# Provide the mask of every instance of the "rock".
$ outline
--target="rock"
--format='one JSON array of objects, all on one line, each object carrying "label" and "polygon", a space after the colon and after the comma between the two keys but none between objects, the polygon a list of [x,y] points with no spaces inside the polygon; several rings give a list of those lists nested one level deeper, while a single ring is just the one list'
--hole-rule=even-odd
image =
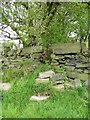
[{"label": "rock", "polygon": [[65,55],[65,59],[70,59],[71,57],[71,55]]},{"label": "rock", "polygon": [[57,84],[59,85],[52,86],[52,88],[58,91],[63,90],[64,90],[64,84]]},{"label": "rock", "polygon": [[77,70],[79,68],[83,69],[81,68],[87,68],[88,66],[88,64],[84,64],[80,63],[76,65]]},{"label": "rock", "polygon": [[59,64],[65,64],[65,61],[61,60],[59,60]]},{"label": "rock", "polygon": [[57,56],[53,59],[58,60],[59,60],[59,57]]},{"label": "rock", "polygon": [[51,70],[49,71],[39,73],[39,78],[43,79],[46,78],[50,78],[54,75],[56,74]]},{"label": "rock", "polygon": [[52,66],[58,66],[60,64],[57,62],[55,63],[51,63]]},{"label": "rock", "polygon": [[90,71],[86,69],[85,68],[84,73],[86,73],[86,74],[90,73]]},{"label": "rock", "polygon": [[65,84],[66,88],[69,87],[67,88],[72,88],[73,89],[77,88],[81,86],[81,81],[79,79],[75,79],[75,80],[69,82]]},{"label": "rock", "polygon": [[3,64],[2,69],[8,69],[10,67],[8,65],[4,65]]},{"label": "rock", "polygon": [[51,58],[54,59],[56,58],[55,54],[51,54]]},{"label": "rock", "polygon": [[0,82],[0,88],[1,92],[2,90],[6,90],[5,91],[10,89],[11,88],[11,84],[9,83],[4,83]]},{"label": "rock", "polygon": [[22,55],[27,54],[38,53],[42,52],[42,46],[32,46],[34,47],[29,47],[23,48],[21,54],[24,54]]},{"label": "rock", "polygon": [[61,60],[65,59],[64,55],[58,55],[60,60]]},{"label": "rock", "polygon": [[15,56],[16,55],[16,51],[14,49],[10,50],[7,54],[9,56]]},{"label": "rock", "polygon": [[78,79],[83,80],[88,80],[88,74],[82,73],[80,75],[79,73]]},{"label": "rock", "polygon": [[75,71],[77,71],[79,73],[83,73],[83,69],[75,69]]},{"label": "rock", "polygon": [[90,57],[89,48],[85,53],[84,51],[84,56],[86,57]]},{"label": "rock", "polygon": [[55,81],[60,80],[64,80],[66,78],[65,74],[58,74],[58,73],[54,75],[50,78]]},{"label": "rock", "polygon": [[52,60],[52,63],[57,63],[57,60],[53,59],[55,60]]},{"label": "rock", "polygon": [[38,78],[34,80],[36,81],[34,82],[39,83],[48,83],[49,82],[49,78],[43,78],[45,79]]},{"label": "rock", "polygon": [[46,95],[38,96],[35,95],[31,96],[30,100],[33,101],[42,101],[47,99],[51,96],[44,96]]},{"label": "rock", "polygon": [[75,66],[75,63],[70,63],[72,62],[68,63],[66,61],[66,64],[64,65],[69,66]]},{"label": "rock", "polygon": [[57,60],[52,60],[51,65],[53,66],[57,65],[55,66],[59,65],[59,61],[58,63]]},{"label": "rock", "polygon": [[64,80],[56,80],[58,81],[53,81],[53,85],[55,85],[64,84]]},{"label": "rock", "polygon": [[53,53],[58,55],[59,53],[59,55],[62,54],[73,54],[71,53],[75,54],[80,53],[81,47],[80,48],[80,43],[63,43],[65,44],[52,45],[52,47]]},{"label": "rock", "polygon": [[63,67],[67,70],[65,71],[74,71],[75,69],[75,67],[73,66],[65,66]]},{"label": "rock", "polygon": [[67,71],[66,73],[68,78],[73,78],[73,79],[78,77],[78,72],[74,71]]},{"label": "rock", "polygon": [[82,51],[82,52],[86,52],[87,51],[86,44],[85,43],[81,43]]},{"label": "rock", "polygon": [[78,79],[75,79],[74,82],[75,88],[82,86],[81,83],[82,82]]},{"label": "rock", "polygon": [[38,53],[34,53],[33,55],[32,53],[32,58],[35,59],[39,59],[40,58],[40,54]]},{"label": "rock", "polygon": [[85,86],[90,87],[90,80],[86,80],[85,82]]},{"label": "rock", "polygon": [[81,57],[80,61],[84,63],[88,63],[88,57],[82,56]]}]

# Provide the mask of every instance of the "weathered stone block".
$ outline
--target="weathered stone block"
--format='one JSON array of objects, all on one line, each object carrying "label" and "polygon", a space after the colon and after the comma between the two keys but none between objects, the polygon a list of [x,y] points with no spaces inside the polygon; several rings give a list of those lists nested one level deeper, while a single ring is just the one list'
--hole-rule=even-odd
[{"label": "weathered stone block", "polygon": [[90,80],[86,80],[85,82],[85,86],[90,87]]},{"label": "weathered stone block", "polygon": [[44,96],[46,95],[39,96],[41,95],[38,96],[35,95],[31,96],[30,100],[33,101],[40,101],[48,99],[50,96]]},{"label": "weathered stone block", "polygon": [[87,68],[88,66],[88,64],[80,63],[76,65],[76,68]]},{"label": "weathered stone block", "polygon": [[58,54],[73,54],[80,53],[81,47],[80,48],[80,43],[66,43],[64,44],[52,45],[53,53]]},{"label": "weathered stone block", "polygon": [[35,46],[31,47],[27,47],[22,49],[21,55],[27,54],[38,53],[42,52],[42,46]]},{"label": "weathered stone block", "polygon": [[88,79],[88,74],[82,73],[83,74],[79,74],[78,79],[83,80],[88,80],[89,78]]},{"label": "weathered stone block", "polygon": [[79,73],[83,73],[83,69],[75,69],[75,71],[77,71]]},{"label": "weathered stone block", "polygon": [[58,61],[57,63],[51,63],[52,66],[58,66],[59,65]]},{"label": "weathered stone block", "polygon": [[76,79],[70,82],[66,83],[65,82],[65,86],[66,88],[70,88],[74,89],[79,87],[82,86],[81,83],[82,82],[78,79]]},{"label": "weathered stone block", "polygon": [[57,63],[57,60],[53,59],[55,60],[52,60],[52,63]]},{"label": "weathered stone block", "polygon": [[39,78],[35,79],[35,82],[38,83],[49,83],[49,78],[46,78],[42,79]]},{"label": "weathered stone block", "polygon": [[86,73],[86,74],[90,73],[90,71],[86,69],[85,68],[84,73]]},{"label": "weathered stone block", "polygon": [[73,78],[73,79],[78,77],[78,72],[74,71],[67,71],[66,73],[68,78]]},{"label": "weathered stone block", "polygon": [[64,80],[59,80],[57,81],[53,81],[53,85],[64,84]]},{"label": "weathered stone block", "polygon": [[59,60],[59,63],[64,64],[66,63],[65,59],[61,60]]},{"label": "weathered stone block", "polygon": [[52,88],[58,91],[63,90],[64,90],[64,84],[57,84],[59,85],[52,86]]},{"label": "weathered stone block", "polygon": [[55,59],[56,55],[55,57],[55,54],[51,54],[51,58],[54,59]]},{"label": "weathered stone block", "polygon": [[66,78],[65,74],[61,74],[59,73],[58,75],[58,73],[54,75],[50,78],[55,81],[60,80],[64,80]]},{"label": "weathered stone block", "polygon": [[39,53],[36,53],[32,54],[31,58],[35,59],[39,59],[40,58],[40,54]]},{"label": "weathered stone block", "polygon": [[69,70],[70,71],[74,71],[75,69],[75,67],[73,66],[64,66],[65,70],[68,71]]},{"label": "weathered stone block", "polygon": [[43,79],[44,78],[51,78],[54,74],[55,76],[55,72],[54,72],[52,70],[48,71],[39,73],[39,78]]},{"label": "weathered stone block", "polygon": [[81,43],[82,51],[82,52],[86,52],[87,51],[86,44],[85,43]]}]

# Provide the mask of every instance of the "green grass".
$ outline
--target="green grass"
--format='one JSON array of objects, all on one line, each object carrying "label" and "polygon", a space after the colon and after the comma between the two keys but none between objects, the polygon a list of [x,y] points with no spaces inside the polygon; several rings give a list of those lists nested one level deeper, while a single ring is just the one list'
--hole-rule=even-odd
[{"label": "green grass", "polygon": [[[2,116],[5,118],[86,118],[88,115],[88,105],[87,94],[87,90],[85,87],[76,89],[77,90],[69,90],[69,89],[64,91],[58,92],[55,91],[51,89],[49,91],[51,95],[49,99],[45,101],[41,101],[37,102],[30,101],[30,98],[34,93],[35,95],[34,86],[35,88],[34,83],[35,85],[34,81],[40,71],[44,71],[50,69],[50,65],[49,67],[46,65],[41,64],[36,68],[34,72],[29,75],[25,77],[19,78],[21,79],[15,78],[17,79],[10,80],[12,87],[9,91],[7,91],[3,92],[3,96],[2,111]],[[50,86],[49,85],[44,89],[47,90]],[[39,90],[43,91],[43,87],[42,86]],[[39,89],[37,88],[36,90],[38,90]]]}]

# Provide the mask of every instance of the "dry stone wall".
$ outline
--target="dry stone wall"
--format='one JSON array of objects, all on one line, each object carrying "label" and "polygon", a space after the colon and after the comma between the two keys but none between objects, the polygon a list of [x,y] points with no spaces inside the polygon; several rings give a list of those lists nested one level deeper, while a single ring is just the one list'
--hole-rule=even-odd
[{"label": "dry stone wall", "polygon": [[[66,75],[65,76],[71,80],[84,80],[82,81],[88,80],[88,76],[89,72],[88,74],[90,68],[89,67],[89,56],[88,52],[84,43],[80,44],[81,43],[66,43],[64,44],[52,45],[52,52],[53,53],[49,54],[51,59],[51,65],[56,67],[60,67],[64,68],[66,72],[65,73]],[[2,62],[3,64],[2,68],[5,69],[12,67],[22,67],[17,64],[21,59],[21,61],[24,60],[24,61],[28,59],[38,62],[40,62],[40,57],[43,56],[44,58],[43,50],[42,46],[33,46],[35,47],[30,47],[24,48],[17,54],[17,58],[15,59],[10,60],[12,61],[5,60],[7,61],[3,60]]]},{"label": "dry stone wall", "polygon": [[87,50],[85,46],[85,44],[75,43],[71,44],[73,43],[67,43],[63,44],[53,45],[52,48],[53,51],[51,55],[52,60],[51,64],[52,66],[56,66],[63,67],[65,69],[66,73],[66,75],[69,79],[74,80],[74,79],[81,80],[88,80],[89,64],[89,58]]}]

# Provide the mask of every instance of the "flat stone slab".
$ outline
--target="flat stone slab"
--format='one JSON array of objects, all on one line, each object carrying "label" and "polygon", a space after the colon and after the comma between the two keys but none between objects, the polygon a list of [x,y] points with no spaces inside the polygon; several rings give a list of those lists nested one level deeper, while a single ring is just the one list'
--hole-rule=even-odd
[{"label": "flat stone slab", "polygon": [[68,54],[72,53],[77,54],[75,53],[80,53],[81,47],[80,48],[80,43],[63,43],[65,44],[60,44],[52,45],[53,53],[58,54]]},{"label": "flat stone slab", "polygon": [[9,90],[11,88],[11,84],[9,83],[4,83],[0,82],[0,90]]},{"label": "flat stone slab", "polygon": [[70,82],[65,84],[66,87],[74,89],[79,87],[82,86],[81,83],[82,82],[78,79],[76,79]]},{"label": "flat stone slab", "polygon": [[22,49],[21,55],[34,53],[38,53],[42,52],[42,46],[35,46],[31,47],[27,47]]},{"label": "flat stone slab", "polygon": [[59,84],[51,87],[58,91],[63,90],[64,90],[64,84]]},{"label": "flat stone slab", "polygon": [[85,86],[90,87],[90,80],[86,80],[85,82]]},{"label": "flat stone slab", "polygon": [[66,74],[68,75],[66,76],[73,79],[78,77],[78,72],[76,71],[70,71],[68,69]]},{"label": "flat stone slab", "polygon": [[54,74],[55,76],[55,72],[54,72],[52,70],[48,71],[39,73],[39,78],[43,79],[46,78],[51,78]]},{"label": "flat stone slab", "polygon": [[48,83],[49,82],[49,78],[43,78],[45,79],[41,78],[43,79],[39,78],[36,78],[35,81],[37,83]]},{"label": "flat stone slab", "polygon": [[79,74],[78,79],[83,80],[88,80],[89,78],[88,74],[84,73],[80,73],[82,74]]},{"label": "flat stone slab", "polygon": [[50,78],[55,81],[61,80],[64,80],[66,78],[65,74],[61,74],[59,73],[58,75],[58,73],[54,75]]},{"label": "flat stone slab", "polygon": [[87,68],[88,66],[88,64],[84,64],[80,63],[81,64],[77,64],[76,67],[77,68]]},{"label": "flat stone slab", "polygon": [[35,95],[31,96],[30,100],[33,101],[42,101],[47,99],[51,96],[44,96],[46,95],[38,96]]}]

